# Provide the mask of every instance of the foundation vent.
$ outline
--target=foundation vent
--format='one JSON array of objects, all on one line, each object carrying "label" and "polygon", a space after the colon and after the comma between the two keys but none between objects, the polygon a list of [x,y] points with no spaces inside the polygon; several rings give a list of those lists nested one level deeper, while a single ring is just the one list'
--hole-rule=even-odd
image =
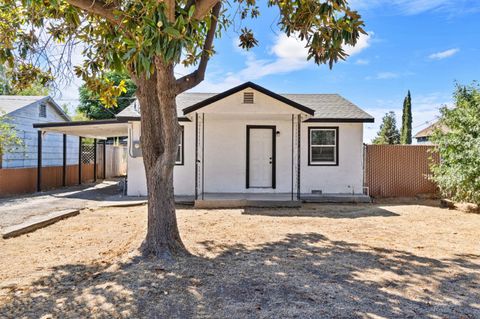
[{"label": "foundation vent", "polygon": [[254,93],[252,92],[244,92],[243,95],[243,103],[246,104],[254,104]]}]

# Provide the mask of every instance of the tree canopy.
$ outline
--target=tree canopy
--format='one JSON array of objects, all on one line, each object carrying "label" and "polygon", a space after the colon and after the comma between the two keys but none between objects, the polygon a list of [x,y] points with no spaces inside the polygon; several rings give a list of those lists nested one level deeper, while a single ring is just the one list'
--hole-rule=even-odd
[{"label": "tree canopy", "polygon": [[[83,78],[91,90],[100,92],[106,105],[115,105],[115,97],[122,93],[122,85],[114,85],[106,80],[105,70],[129,71],[138,76],[143,75],[150,76],[154,71],[156,58],[167,64],[197,65],[197,71],[177,79],[177,88],[179,92],[193,87],[203,79],[208,59],[214,53],[213,39],[220,36],[225,29],[237,19],[247,20],[259,17],[260,13],[256,0],[234,0],[230,5],[238,5],[238,10],[221,9],[222,2],[217,0],[149,1],[130,0],[126,1],[97,0],[21,1],[2,0],[0,18],[0,62],[6,62],[13,71],[13,86],[23,87],[34,78],[44,84],[53,80],[60,81],[61,75],[70,70],[69,54],[80,49],[85,58],[82,64],[75,66],[75,73]],[[305,41],[309,58],[318,63],[327,63],[331,67],[336,61],[345,59],[347,55],[343,49],[344,45],[355,45],[360,33],[365,33],[360,15],[349,8],[347,0],[297,0],[287,1],[269,0],[268,5],[279,10],[278,27],[289,36],[295,36]],[[258,44],[253,31],[246,26],[239,31],[240,46],[248,50]]]},{"label": "tree canopy", "polygon": [[28,85],[24,85],[21,89],[13,87],[12,82],[13,82],[11,76],[10,72],[2,65],[0,65],[0,95],[17,95],[30,96],[44,96],[49,94],[49,89],[47,86],[43,85],[37,81],[34,81]]},{"label": "tree canopy", "polygon": [[376,137],[373,141],[374,144],[400,144],[400,134],[397,128],[396,123],[395,113],[392,111],[388,112],[382,119],[382,123]]},{"label": "tree canopy", "polygon": [[134,97],[136,89],[136,86],[127,74],[114,71],[106,74],[106,79],[116,86],[120,86],[122,82],[125,90],[117,97],[113,107],[107,108],[102,101],[98,93],[89,89],[86,85],[82,85],[79,90],[80,103],[76,110],[83,114],[89,119],[97,120],[114,118],[116,114],[120,112],[134,101]]},{"label": "tree canopy", "polygon": [[435,151],[440,155],[441,161],[432,165],[433,179],[438,185],[443,195],[450,197],[455,200],[460,201],[465,201],[480,204],[480,87],[477,82],[469,86],[464,86],[458,85],[454,95],[455,105],[452,109],[445,106],[440,109],[441,116],[431,140],[436,146]]}]

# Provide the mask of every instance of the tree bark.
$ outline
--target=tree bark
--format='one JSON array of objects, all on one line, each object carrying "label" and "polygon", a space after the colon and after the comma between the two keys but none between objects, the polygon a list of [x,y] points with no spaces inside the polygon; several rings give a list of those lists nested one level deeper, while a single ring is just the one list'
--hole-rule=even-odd
[{"label": "tree bark", "polygon": [[149,78],[143,77],[136,77],[137,87],[137,97],[140,103],[141,119],[141,141],[143,158],[146,175],[148,195],[148,225],[147,234],[141,248],[143,256],[153,256],[165,259],[169,259],[177,255],[185,255],[187,251],[181,240],[177,224],[174,199],[173,172],[180,136],[180,127],[178,121],[176,109],[176,96],[175,79],[172,65],[165,65],[160,59],[155,60],[156,70]]}]

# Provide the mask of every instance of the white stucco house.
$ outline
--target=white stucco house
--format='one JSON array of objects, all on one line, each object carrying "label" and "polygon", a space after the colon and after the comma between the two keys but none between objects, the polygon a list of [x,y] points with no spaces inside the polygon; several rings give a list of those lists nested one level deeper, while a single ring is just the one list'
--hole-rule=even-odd
[{"label": "white stucco house", "polygon": [[[0,95],[0,113],[5,114],[8,120],[14,127],[17,135],[23,142],[23,146],[10,151],[3,154],[0,159],[0,168],[20,168],[35,167],[37,164],[37,129],[31,125],[35,123],[64,122],[70,122],[70,118],[54,100],[49,96],[14,96]],[[62,165],[62,144],[63,142],[61,134],[50,134],[43,140],[43,161],[45,166],[51,166]],[[68,160],[69,163],[74,163],[79,156],[72,154],[78,150],[78,140],[73,137],[69,137],[68,146],[71,155]]]},{"label": "white stucco house", "polygon": [[[183,131],[182,142],[179,146],[177,165],[174,170],[174,186],[176,194],[193,196],[198,199],[210,194],[256,194],[260,193],[277,194],[296,198],[304,194],[363,194],[363,124],[375,120],[371,116],[347,100],[336,94],[277,94],[253,83],[248,82],[219,94],[185,93],[177,97],[178,114]],[[134,196],[147,194],[144,168],[141,153],[134,151],[139,142],[141,133],[138,104],[134,104],[119,114],[116,118],[129,122],[128,194]]]},{"label": "white stucco house", "polygon": [[[363,127],[365,122],[373,122],[375,118],[338,94],[278,94],[251,82],[248,82],[218,94],[202,93],[183,93],[177,97],[177,111],[183,133],[174,170],[174,190],[177,197],[190,198],[199,204],[212,200],[226,200],[230,199],[245,200],[270,199],[298,202],[312,197],[326,195],[363,196]],[[41,129],[98,138],[114,136],[128,135],[128,196],[146,196],[147,187],[140,142],[141,131],[139,105],[135,102],[117,115],[117,119],[64,127],[43,125]]]}]

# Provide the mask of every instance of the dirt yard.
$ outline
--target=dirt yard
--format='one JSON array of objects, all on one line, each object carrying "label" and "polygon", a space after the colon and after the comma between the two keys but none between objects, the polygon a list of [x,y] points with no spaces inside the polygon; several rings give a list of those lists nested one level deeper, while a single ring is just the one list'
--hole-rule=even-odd
[{"label": "dirt yard", "polygon": [[0,242],[0,318],[6,318],[299,318],[480,318],[480,215],[437,208],[435,202],[419,201],[410,203],[388,202],[372,205],[306,205],[299,209],[198,210],[179,206],[178,215],[182,236],[192,255],[167,264],[135,258],[146,229],[146,207],[87,209],[79,215],[30,234]]}]

